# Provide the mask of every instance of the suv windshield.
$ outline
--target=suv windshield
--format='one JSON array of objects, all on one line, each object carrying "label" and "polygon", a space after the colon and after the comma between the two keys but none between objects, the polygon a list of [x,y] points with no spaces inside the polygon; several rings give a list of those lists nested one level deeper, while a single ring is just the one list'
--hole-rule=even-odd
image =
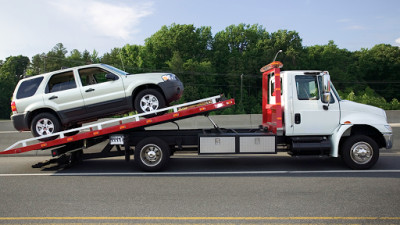
[{"label": "suv windshield", "polygon": [[111,66],[110,65],[102,64],[102,65],[111,70],[118,73],[119,74],[123,75],[127,75],[130,74],[126,72]]}]

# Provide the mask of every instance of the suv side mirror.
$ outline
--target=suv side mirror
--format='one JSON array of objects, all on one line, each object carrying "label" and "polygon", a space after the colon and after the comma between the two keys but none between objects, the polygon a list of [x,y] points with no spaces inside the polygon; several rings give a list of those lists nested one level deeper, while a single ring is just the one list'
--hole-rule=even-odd
[{"label": "suv side mirror", "polygon": [[109,80],[117,80],[120,78],[118,76],[112,73],[109,73],[105,75],[106,79]]}]

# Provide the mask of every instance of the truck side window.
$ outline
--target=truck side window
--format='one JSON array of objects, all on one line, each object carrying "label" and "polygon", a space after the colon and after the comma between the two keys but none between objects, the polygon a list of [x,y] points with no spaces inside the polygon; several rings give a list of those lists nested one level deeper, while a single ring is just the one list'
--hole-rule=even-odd
[{"label": "truck side window", "polygon": [[[275,80],[273,79],[270,80],[270,86],[269,84],[270,90],[269,88],[270,94],[271,96],[275,96],[275,91],[274,93],[275,87]],[[283,91],[282,88],[283,90],[282,83],[282,78],[280,78],[281,94],[282,95],[283,95]]]},{"label": "truck side window", "polygon": [[72,70],[68,72],[66,72],[58,74],[52,76],[46,88],[46,93],[50,93],[55,92],[62,91],[75,88],[77,87],[76,84]]},{"label": "truck side window", "polygon": [[318,100],[319,98],[319,94],[317,77],[315,76],[299,75],[295,77],[296,84],[297,94],[299,100]]}]

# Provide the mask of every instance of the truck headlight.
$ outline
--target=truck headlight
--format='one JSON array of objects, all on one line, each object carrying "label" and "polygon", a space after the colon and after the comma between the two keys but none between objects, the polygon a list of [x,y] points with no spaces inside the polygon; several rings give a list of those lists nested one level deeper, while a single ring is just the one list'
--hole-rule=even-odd
[{"label": "truck headlight", "polygon": [[162,78],[164,81],[173,80],[177,80],[176,76],[173,74],[165,74],[167,75],[163,75]]}]

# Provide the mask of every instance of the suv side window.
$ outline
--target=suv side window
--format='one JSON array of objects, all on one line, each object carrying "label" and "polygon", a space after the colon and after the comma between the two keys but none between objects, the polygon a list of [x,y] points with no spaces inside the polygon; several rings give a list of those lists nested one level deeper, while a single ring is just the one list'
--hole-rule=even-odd
[{"label": "suv side window", "polygon": [[302,76],[296,76],[295,78],[297,91],[298,99],[301,100],[318,100],[319,98],[319,93],[317,80],[316,76],[306,76],[300,75]]},{"label": "suv side window", "polygon": [[97,84],[109,81],[111,81],[106,79],[106,74],[111,73],[107,71],[97,67],[92,67],[94,68],[87,68],[78,70],[82,84],[82,86],[86,86],[90,85]]},{"label": "suv side window", "polygon": [[33,96],[36,92],[43,79],[42,75],[41,77],[39,77],[27,80],[22,82],[17,92],[16,97],[17,99],[21,99]]},{"label": "suv side window", "polygon": [[70,72],[66,72],[54,75],[51,77],[46,88],[46,93],[50,93],[55,92],[62,91],[75,88],[77,87],[76,84],[74,77],[74,75],[72,71],[68,71]]}]

